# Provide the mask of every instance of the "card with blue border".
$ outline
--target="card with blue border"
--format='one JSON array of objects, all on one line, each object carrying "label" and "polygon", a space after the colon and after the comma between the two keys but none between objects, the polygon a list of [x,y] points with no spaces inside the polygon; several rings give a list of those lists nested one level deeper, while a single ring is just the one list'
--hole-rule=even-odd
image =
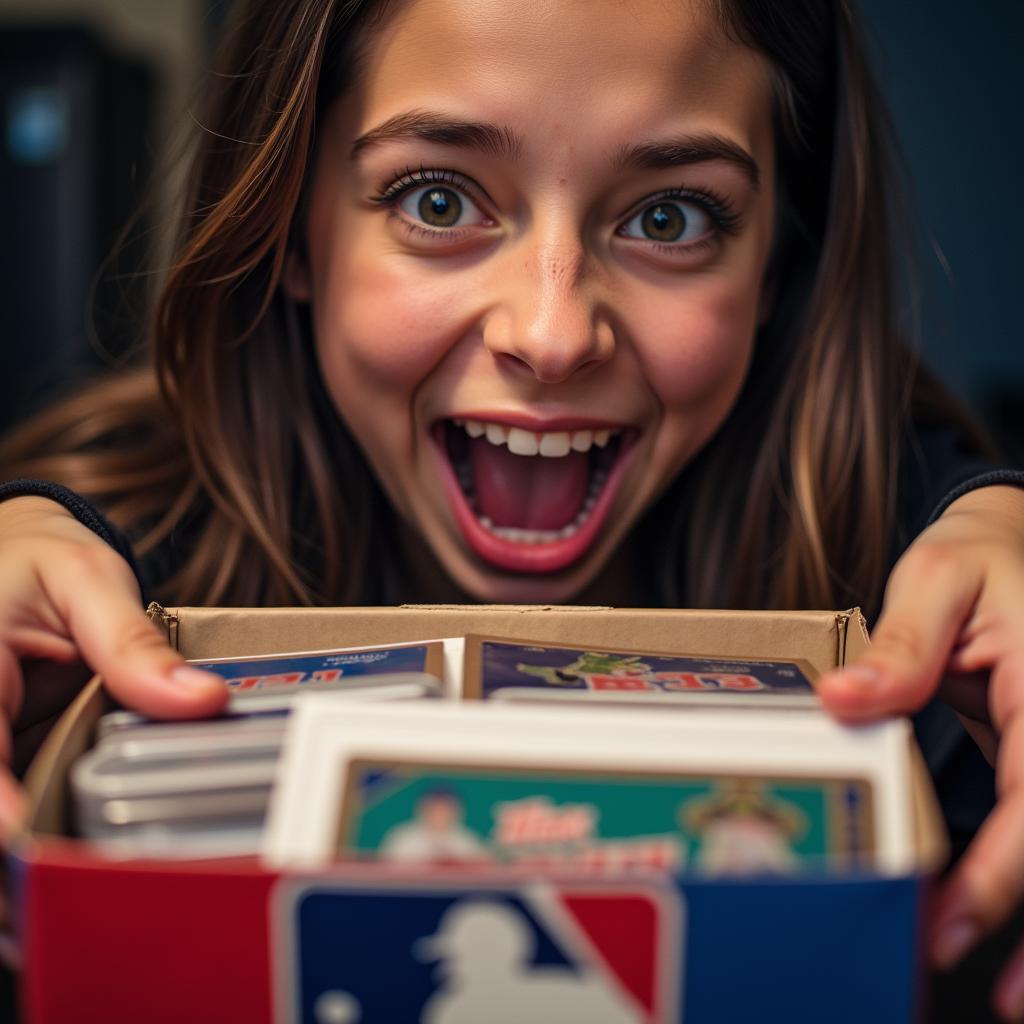
[{"label": "card with blue border", "polygon": [[607,650],[569,645],[541,645],[471,634],[466,639],[463,694],[467,699],[546,700],[655,704],[778,706],[812,706],[817,702],[813,682],[818,674],[806,660],[744,659],[623,650]]}]

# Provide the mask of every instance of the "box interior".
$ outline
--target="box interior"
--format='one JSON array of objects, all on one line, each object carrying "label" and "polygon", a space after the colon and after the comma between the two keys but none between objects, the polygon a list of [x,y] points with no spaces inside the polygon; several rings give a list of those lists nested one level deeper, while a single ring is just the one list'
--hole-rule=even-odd
[{"label": "box interior", "polygon": [[[866,624],[859,611],[755,612],[587,608],[575,606],[407,606],[392,608],[293,609],[162,608],[154,604],[149,611],[153,621],[167,631],[169,643],[189,659],[268,654],[433,639],[476,633],[537,642],[601,645],[605,649],[648,650],[682,654],[747,658],[804,658],[820,673],[854,659],[869,645]],[[88,683],[50,734],[25,777],[30,807],[28,845],[41,838],[68,835],[69,818],[67,775],[72,762],[91,745],[97,720],[110,706],[98,676]],[[916,746],[911,750],[916,841],[922,870],[933,870],[944,861],[947,849],[941,815],[924,763]]]}]

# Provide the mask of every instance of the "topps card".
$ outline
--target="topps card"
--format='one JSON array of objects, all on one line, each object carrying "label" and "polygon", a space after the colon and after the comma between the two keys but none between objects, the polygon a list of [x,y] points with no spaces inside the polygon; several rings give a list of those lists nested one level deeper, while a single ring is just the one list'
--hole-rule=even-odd
[{"label": "topps card", "polygon": [[528,644],[489,637],[467,635],[462,694],[469,699],[588,701],[618,703],[710,705],[783,706],[808,707],[818,703],[812,682],[817,674],[808,662],[800,660],[731,659],[641,652],[596,650],[583,647]]},{"label": "topps card", "polygon": [[444,649],[441,640],[426,643],[276,655],[256,658],[231,658],[189,662],[195,667],[221,675],[233,695],[254,695],[263,691],[279,692],[343,685],[346,680],[356,681],[371,676],[399,673],[426,673],[440,680],[444,678]]},{"label": "topps card", "polygon": [[[287,727],[279,777],[272,794],[263,854],[272,867],[315,867],[336,859],[341,836],[346,844],[384,844],[384,834],[359,833],[372,808],[394,826],[415,820],[417,789],[462,790],[470,782],[458,773],[459,766],[485,778],[487,789],[465,792],[466,810],[455,799],[422,809],[439,828],[452,820],[471,831],[451,848],[476,853],[480,842],[491,840],[496,805],[522,797],[524,784],[535,785],[538,772],[544,784],[535,794],[557,807],[563,798],[556,784],[568,774],[600,778],[602,787],[643,781],[643,790],[630,791],[638,805],[648,800],[652,777],[700,779],[717,786],[722,802],[747,812],[739,816],[746,830],[761,834],[782,823],[785,835],[798,836],[840,856],[871,856],[872,868],[902,873],[913,860],[909,775],[909,723],[900,719],[849,729],[814,709],[754,709],[741,713],[716,707],[691,715],[665,714],[662,707],[594,710],[552,703],[544,706],[499,701],[354,703],[314,693],[298,703]],[[801,807],[785,779],[819,790],[817,809]],[[700,843],[686,831],[701,822],[673,828],[689,862],[699,853]],[[636,821],[624,838],[666,834]],[[589,803],[599,824],[606,810],[597,791]],[[775,789],[759,790],[748,780],[770,779]],[[449,770],[451,778],[420,779],[421,774]],[[386,775],[396,765],[405,766],[408,777]],[[622,839],[622,835],[601,832],[595,823],[597,838]],[[469,805],[476,808],[472,826],[465,817]],[[360,777],[350,785],[347,774],[354,768]],[[586,803],[579,793],[570,802]],[[688,794],[677,790],[678,804]],[[729,787],[713,782],[732,779]]]},{"label": "topps card", "polygon": [[408,864],[462,863],[616,871],[643,868],[717,875],[783,874],[816,869],[870,867],[875,858],[873,789],[865,779],[728,774],[656,773],[514,765],[388,762],[357,758],[348,765],[336,847],[337,855]]}]

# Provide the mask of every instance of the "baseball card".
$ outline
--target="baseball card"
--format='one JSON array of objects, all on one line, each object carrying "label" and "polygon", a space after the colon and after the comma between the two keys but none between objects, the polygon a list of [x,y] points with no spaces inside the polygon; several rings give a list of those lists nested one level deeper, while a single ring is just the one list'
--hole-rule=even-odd
[{"label": "baseball card", "polygon": [[482,700],[570,701],[711,706],[814,706],[817,701],[812,682],[818,675],[809,663],[800,659],[783,660],[719,658],[633,651],[609,651],[569,645],[557,646],[530,644],[483,636],[467,636],[463,677],[463,697]]},{"label": "baseball card", "polygon": [[444,649],[441,640],[421,643],[275,655],[255,658],[247,657],[190,661],[192,666],[220,675],[233,695],[252,695],[268,691],[275,693],[340,685],[377,675],[399,673],[426,673],[440,680],[444,678]]},{"label": "baseball card", "polygon": [[381,761],[360,758],[348,764],[336,848],[338,855],[405,864],[463,863],[613,871],[646,868],[717,875],[785,874],[830,867],[857,868],[874,863],[872,787],[865,779],[638,772],[539,766],[454,765],[443,762]]},{"label": "baseball card", "polygon": [[248,691],[231,691],[227,710],[214,718],[198,721],[155,720],[136,712],[122,710],[106,713],[97,724],[96,738],[99,745],[111,737],[158,742],[186,735],[196,737],[225,728],[238,730],[263,728],[281,731],[296,698],[313,693],[332,692],[349,701],[411,700],[442,697],[443,685],[437,676],[423,672],[394,672],[306,682],[299,685],[272,686]]},{"label": "baseball card", "polygon": [[[599,714],[576,705],[535,705],[485,701],[341,705],[327,694],[302,701],[288,721],[278,782],[271,797],[263,855],[272,867],[318,867],[338,858],[340,851],[363,853],[414,851],[423,834],[421,814],[441,831],[451,825],[448,850],[456,860],[482,858],[486,863],[549,854],[532,846],[534,827],[569,828],[559,807],[577,805],[570,818],[585,857],[602,857],[616,841],[620,850],[651,836],[682,865],[714,864],[730,835],[757,834],[781,865],[824,857],[850,866],[868,861],[873,869],[903,871],[914,858],[909,809],[909,726],[901,719],[850,729],[815,710],[709,710],[693,715],[666,715],[661,707],[608,709]],[[510,820],[532,838],[515,857],[495,835]],[[700,838],[703,833],[721,836],[721,843]],[[555,858],[571,857],[567,850],[555,850]]]}]

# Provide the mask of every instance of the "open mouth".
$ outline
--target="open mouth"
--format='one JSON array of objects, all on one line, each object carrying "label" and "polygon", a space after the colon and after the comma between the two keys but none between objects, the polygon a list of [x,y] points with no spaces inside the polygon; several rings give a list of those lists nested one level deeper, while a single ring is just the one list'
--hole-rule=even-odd
[{"label": "open mouth", "polygon": [[483,419],[446,419],[435,424],[434,437],[446,465],[446,482],[458,524],[471,548],[483,558],[506,571],[539,573],[559,571],[579,559],[592,545],[609,508],[637,432],[611,425],[539,431]]}]

